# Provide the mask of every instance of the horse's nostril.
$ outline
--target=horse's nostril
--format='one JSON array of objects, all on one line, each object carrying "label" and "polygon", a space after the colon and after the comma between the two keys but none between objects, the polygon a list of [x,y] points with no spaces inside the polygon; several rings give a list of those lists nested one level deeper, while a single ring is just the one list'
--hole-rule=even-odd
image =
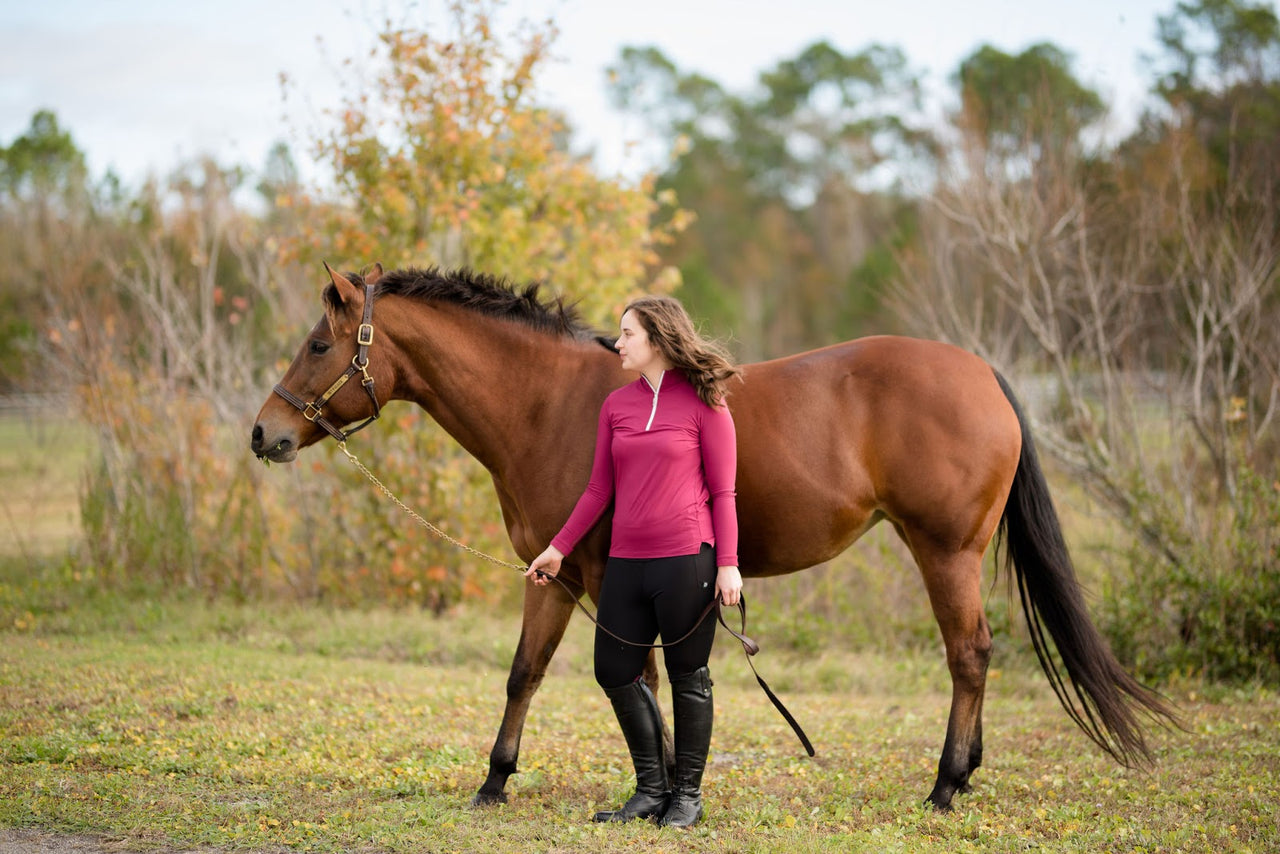
[{"label": "horse's nostril", "polygon": [[260,424],[255,424],[255,425],[252,431],[251,446],[252,450],[257,451],[262,449],[264,431]]}]

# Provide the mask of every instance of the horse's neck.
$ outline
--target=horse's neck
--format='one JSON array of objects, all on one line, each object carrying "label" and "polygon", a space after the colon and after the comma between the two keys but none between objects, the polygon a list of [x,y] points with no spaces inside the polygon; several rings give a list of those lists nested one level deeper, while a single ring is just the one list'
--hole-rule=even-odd
[{"label": "horse's neck", "polygon": [[515,465],[556,456],[583,431],[584,401],[588,401],[586,442],[593,441],[597,406],[612,385],[611,363],[596,345],[552,336],[508,321],[483,316],[457,308],[433,309],[430,323],[414,324],[411,318],[400,336],[400,348],[408,366],[397,381],[405,383],[404,396],[424,408],[443,428],[496,477],[503,478]]}]

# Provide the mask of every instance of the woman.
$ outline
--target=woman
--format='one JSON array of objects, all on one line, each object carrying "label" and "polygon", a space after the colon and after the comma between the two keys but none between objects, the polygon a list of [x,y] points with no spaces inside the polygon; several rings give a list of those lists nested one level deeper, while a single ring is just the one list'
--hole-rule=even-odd
[{"label": "woman", "polygon": [[[738,604],[742,586],[737,554],[738,535],[735,500],[736,442],[733,420],[724,402],[728,380],[741,373],[717,347],[699,337],[682,305],[671,297],[645,297],[632,302],[622,314],[617,348],[625,370],[639,372],[640,378],[610,394],[601,409],[591,479],[563,528],[524,573],[542,586],[559,572],[562,560],[613,504],[611,547],[600,594],[598,620],[614,634],[640,644],[683,637],[715,596],[729,606]],[[656,699],[641,678],[649,649],[621,643],[597,628],[594,648],[595,676],[613,705],[635,767],[636,792],[621,809],[595,814],[596,822],[657,818],[663,825],[688,827],[702,818],[701,783],[711,738],[713,707],[708,661],[715,634],[715,621],[708,619],[687,639],[663,651],[674,707],[675,777],[669,786],[663,754],[662,728]]]}]

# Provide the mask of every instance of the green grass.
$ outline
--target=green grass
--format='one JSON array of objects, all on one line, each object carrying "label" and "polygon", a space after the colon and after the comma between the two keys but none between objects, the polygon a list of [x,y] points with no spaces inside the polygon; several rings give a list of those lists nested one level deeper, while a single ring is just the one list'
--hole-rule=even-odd
[{"label": "green grass", "polygon": [[1185,684],[1166,687],[1185,714],[1189,732],[1152,731],[1158,762],[1150,772],[1123,770],[1099,753],[1067,720],[1042,677],[1013,655],[998,652],[985,708],[987,762],[950,815],[920,808],[932,782],[949,702],[945,669],[935,654],[879,655],[827,648],[811,655],[784,651],[767,636],[757,664],[804,725],[819,751],[811,761],[757,687],[732,640],[722,633],[712,664],[716,681],[717,727],[704,790],[709,816],[687,833],[640,825],[601,827],[588,822],[593,810],[624,800],[632,783],[628,761],[606,701],[591,679],[589,626],[576,618],[532,709],[507,806],[470,809],[502,711],[506,670],[519,628],[517,619],[463,610],[440,619],[405,611],[336,611],[316,607],[232,604],[84,590],[67,568],[33,571],[10,562],[0,572],[0,826],[102,836],[118,849],[208,846],[235,850],[400,851],[916,851],[1268,851],[1280,846],[1275,792],[1280,791],[1280,697],[1274,692]]}]

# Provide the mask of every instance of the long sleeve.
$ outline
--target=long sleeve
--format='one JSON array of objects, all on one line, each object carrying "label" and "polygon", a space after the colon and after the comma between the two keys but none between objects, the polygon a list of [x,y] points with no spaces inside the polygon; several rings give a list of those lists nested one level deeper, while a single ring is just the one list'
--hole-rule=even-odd
[{"label": "long sleeve", "polygon": [[612,458],[612,430],[607,407],[602,407],[599,417],[596,443],[590,479],[569,518],[560,531],[550,543],[563,554],[568,555],[584,536],[599,520],[614,498],[614,466]]},{"label": "long sleeve", "polygon": [[736,429],[728,408],[722,405],[709,410],[702,416],[700,442],[703,466],[711,504],[711,514],[717,557],[717,566],[737,566],[739,561],[737,552],[739,535],[736,507]]}]

